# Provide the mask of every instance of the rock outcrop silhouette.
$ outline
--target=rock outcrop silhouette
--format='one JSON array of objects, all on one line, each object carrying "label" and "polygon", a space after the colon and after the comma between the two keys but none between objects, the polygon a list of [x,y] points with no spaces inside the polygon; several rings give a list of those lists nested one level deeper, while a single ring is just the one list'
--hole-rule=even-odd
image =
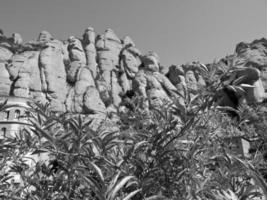
[{"label": "rock outcrop silhouette", "polygon": [[[72,36],[65,40],[57,40],[47,31],[42,31],[34,41],[24,42],[20,34],[15,33],[9,38],[2,34],[0,36],[0,95],[9,96],[25,97],[44,104],[48,103],[53,111],[87,114],[100,116],[104,119],[108,113],[115,112],[123,103],[123,96],[130,92],[140,95],[143,109],[148,111],[151,107],[160,108],[176,99],[183,106],[185,93],[193,97],[198,93],[199,88],[204,87],[208,84],[202,75],[202,71],[209,70],[210,64],[205,65],[198,62],[194,62],[179,66],[173,65],[168,68],[167,74],[162,74],[159,56],[151,51],[143,55],[129,36],[121,40],[112,29],[108,29],[102,34],[96,34],[94,28],[88,27],[80,38]],[[222,59],[214,65],[218,68],[219,73],[230,72],[230,76],[223,80],[229,84],[238,82],[243,88],[245,92],[241,94],[237,92],[233,93],[239,101],[250,103],[262,103],[267,97],[266,93],[267,87],[267,40],[263,38],[249,43],[242,42],[237,45],[234,54]],[[221,103],[231,105],[231,98]],[[226,93],[223,98],[228,98]]]}]

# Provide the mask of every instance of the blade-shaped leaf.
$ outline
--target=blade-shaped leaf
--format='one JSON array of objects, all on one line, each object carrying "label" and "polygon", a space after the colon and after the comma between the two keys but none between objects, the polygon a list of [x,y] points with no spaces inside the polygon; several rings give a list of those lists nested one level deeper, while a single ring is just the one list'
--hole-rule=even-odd
[{"label": "blade-shaped leaf", "polygon": [[141,191],[141,189],[137,189],[139,190],[136,190],[130,193],[125,197],[121,200],[129,200],[139,192]]},{"label": "blade-shaped leaf", "polygon": [[100,200],[106,200],[104,196],[103,197],[103,193],[100,188],[98,188],[96,184],[91,180],[85,176],[83,176],[84,180],[90,185],[90,189],[91,187],[93,191],[99,199]]},{"label": "blade-shaped leaf", "polygon": [[118,179],[121,174],[121,171],[117,171],[119,172],[114,176],[109,185],[107,189],[106,196],[108,196],[112,189],[115,185]]},{"label": "blade-shaped leaf", "polygon": [[132,179],[136,178],[133,176],[127,176],[125,177],[121,180],[119,182],[110,193],[110,194],[107,199],[110,200],[114,200],[119,190],[123,188],[126,183]]},{"label": "blade-shaped leaf", "polygon": [[90,163],[91,165],[97,173],[104,185],[104,177],[102,171],[95,163],[91,162]]}]

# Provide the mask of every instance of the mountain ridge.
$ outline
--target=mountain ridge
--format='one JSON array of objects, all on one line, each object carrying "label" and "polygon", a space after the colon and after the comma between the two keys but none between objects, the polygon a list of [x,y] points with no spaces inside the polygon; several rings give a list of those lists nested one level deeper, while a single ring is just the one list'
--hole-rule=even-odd
[{"label": "mountain ridge", "polygon": [[[152,107],[160,108],[165,102],[171,103],[174,98],[179,99],[180,104],[184,105],[183,100],[177,93],[183,94],[183,88],[190,90],[192,94],[196,94],[200,87],[205,87],[208,81],[203,79],[202,72],[213,66],[224,72],[232,70],[228,82],[232,82],[242,76],[246,77],[239,84],[247,84],[253,87],[244,89],[246,94],[235,94],[240,101],[262,103],[267,97],[265,92],[267,88],[267,42],[265,38],[255,40],[250,43],[241,42],[236,45],[234,54],[224,57],[216,63],[204,65],[199,62],[194,62],[179,66],[172,66],[165,68],[160,64],[160,56],[152,51],[142,54],[128,35],[123,39],[119,38],[112,29],[108,29],[102,34],[96,34],[92,27],[88,27],[80,38],[72,36],[63,41],[55,39],[48,31],[42,31],[36,40],[23,43],[23,39],[17,32],[10,37],[3,36],[3,31],[0,32],[0,66],[1,70],[0,85],[0,95],[15,96],[29,98],[44,104],[49,103],[52,109],[56,111],[86,114],[94,114],[105,115],[118,109],[123,103],[123,98],[129,90],[143,97],[142,107],[147,110]],[[227,105],[231,103],[222,103]]]}]

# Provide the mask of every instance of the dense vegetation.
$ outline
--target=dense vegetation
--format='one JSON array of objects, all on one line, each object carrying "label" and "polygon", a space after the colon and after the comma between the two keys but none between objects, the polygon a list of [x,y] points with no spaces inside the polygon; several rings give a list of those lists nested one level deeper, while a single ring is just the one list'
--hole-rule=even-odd
[{"label": "dense vegetation", "polygon": [[[16,138],[3,138],[0,143],[0,169],[0,199],[59,200],[81,200],[120,200],[193,199],[239,200],[251,199],[267,195],[267,186],[264,180],[264,172],[266,155],[264,145],[266,140],[265,131],[267,127],[263,106],[255,105],[240,105],[237,111],[231,108],[216,106],[216,100],[222,88],[227,87],[233,90],[243,90],[239,85],[224,85],[220,82],[221,78],[210,74],[215,72],[210,72],[205,76],[209,77],[209,86],[202,89],[198,95],[193,98],[188,90],[185,98],[185,107],[181,108],[181,104],[173,105],[168,105],[160,110],[152,109],[149,115],[141,110],[138,96],[128,100],[128,112],[119,114],[119,120],[115,122],[105,122],[98,130],[93,130],[89,127],[92,120],[82,115],[61,114],[51,112],[47,106],[37,105],[32,105],[29,114],[32,126],[24,129]],[[246,157],[235,154],[230,150],[230,144],[227,139],[236,136],[241,136],[250,140],[256,138],[250,150],[250,156]],[[33,156],[42,157],[37,163]],[[229,114],[229,110],[236,113],[237,117]],[[18,181],[12,181],[16,176]],[[4,104],[1,109],[6,109]],[[26,159],[28,155],[32,159]]]}]

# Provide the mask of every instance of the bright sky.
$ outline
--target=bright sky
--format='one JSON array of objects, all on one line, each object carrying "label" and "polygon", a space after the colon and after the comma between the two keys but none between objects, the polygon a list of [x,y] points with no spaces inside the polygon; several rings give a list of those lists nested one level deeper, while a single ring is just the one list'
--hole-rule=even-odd
[{"label": "bright sky", "polygon": [[35,39],[41,30],[47,30],[57,38],[62,39],[66,39],[71,35],[81,37],[85,28],[89,26],[94,27],[97,33],[103,33],[105,29],[112,28],[121,39],[126,35],[130,35],[140,50],[144,53],[150,50],[157,52],[160,56],[162,65],[180,64],[191,61],[211,62],[215,59],[219,59],[228,54],[233,53],[235,46],[238,42],[245,41],[249,42],[257,38],[267,37],[267,0],[1,0],[0,5],[0,17],[1,23],[0,28],[4,30],[5,34],[9,36],[14,32],[20,33],[25,41]]}]

